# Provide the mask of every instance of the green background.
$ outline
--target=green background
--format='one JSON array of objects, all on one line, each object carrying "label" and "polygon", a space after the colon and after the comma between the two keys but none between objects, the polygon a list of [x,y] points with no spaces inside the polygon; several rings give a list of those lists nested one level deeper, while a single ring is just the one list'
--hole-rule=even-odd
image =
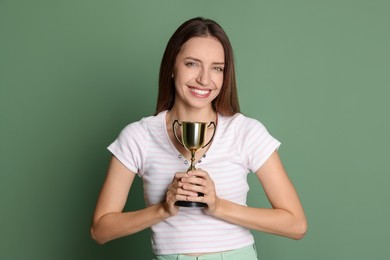
[{"label": "green background", "polygon": [[[301,242],[253,231],[261,259],[390,259],[389,238],[390,229],[389,182],[390,90],[390,2],[341,0],[317,1],[156,1],[100,1],[96,0],[46,1],[0,0],[0,255],[0,259],[151,259],[149,230],[99,246],[89,238],[89,226],[98,193],[104,179],[109,157],[106,148],[126,124],[154,113],[159,65],[166,44],[171,34],[184,21],[197,15],[215,19],[224,27],[230,38],[235,51],[240,102],[243,113],[262,121],[271,133],[283,143],[280,153],[291,178],[299,192],[308,217],[310,231]],[[251,175],[250,205],[269,206],[256,178]],[[144,207],[141,182],[138,178],[131,192],[127,211]]]}]

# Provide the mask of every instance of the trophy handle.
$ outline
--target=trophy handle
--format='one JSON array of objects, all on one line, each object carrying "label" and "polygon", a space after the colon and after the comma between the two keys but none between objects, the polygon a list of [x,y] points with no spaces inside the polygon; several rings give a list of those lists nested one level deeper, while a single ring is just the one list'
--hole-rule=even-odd
[{"label": "trophy handle", "polygon": [[216,131],[216,124],[214,122],[210,122],[208,126],[207,127],[207,128],[211,126],[212,124],[214,127],[214,129],[213,134],[211,138],[208,143],[201,147],[203,148],[209,145],[212,141],[215,135]]},{"label": "trophy handle", "polygon": [[176,123],[180,125],[178,126],[182,126],[178,120],[174,120],[173,124],[172,125],[174,135],[177,141],[184,147],[184,145],[180,140],[177,135],[175,128],[175,125]]}]

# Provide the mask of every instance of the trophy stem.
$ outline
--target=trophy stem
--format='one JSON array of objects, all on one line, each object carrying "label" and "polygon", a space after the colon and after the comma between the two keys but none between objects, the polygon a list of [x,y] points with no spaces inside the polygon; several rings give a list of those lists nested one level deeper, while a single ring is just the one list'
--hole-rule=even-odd
[{"label": "trophy stem", "polygon": [[196,170],[195,165],[195,154],[196,150],[192,149],[191,150],[191,164],[187,171],[187,172],[192,170]]}]

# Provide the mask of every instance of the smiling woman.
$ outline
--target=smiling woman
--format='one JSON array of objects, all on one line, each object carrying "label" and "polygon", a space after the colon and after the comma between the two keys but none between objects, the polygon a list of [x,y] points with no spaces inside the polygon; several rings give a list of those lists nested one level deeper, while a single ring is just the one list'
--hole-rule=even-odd
[{"label": "smiling woman", "polygon": [[[176,66],[176,60],[179,53],[183,51],[183,47],[187,42],[193,38],[212,38],[220,43],[213,43],[213,46],[219,45],[223,47],[223,56],[216,60],[214,60],[217,70],[223,69],[223,80],[221,92],[212,102],[213,109],[222,115],[231,116],[240,111],[236,85],[234,60],[232,47],[228,37],[219,24],[209,19],[195,18],[185,22],[177,29],[168,42],[161,62],[159,80],[159,86],[158,97],[155,115],[162,111],[171,109],[175,100],[175,80],[172,76],[174,72],[174,66]],[[189,62],[198,62],[195,57],[190,57],[196,59]]]},{"label": "smiling woman", "polygon": [[[155,114],[128,125],[108,148],[113,157],[95,210],[91,232],[92,236],[97,242],[102,243],[138,232],[151,227],[154,253],[157,259],[189,259],[193,256],[203,255],[208,259],[240,259],[253,260],[257,258],[251,229],[298,239],[302,238],[306,231],[306,218],[298,196],[284,169],[277,152],[280,144],[259,121],[240,114],[236,87],[232,47],[223,29],[214,21],[202,18],[194,18],[181,25],[173,35],[168,43],[161,63],[158,100]],[[176,137],[172,122],[214,122],[214,131],[207,131],[206,139],[212,140],[195,152],[186,150]],[[251,172],[256,173],[273,208],[254,208],[246,205],[248,189],[247,176]],[[122,212],[136,174],[142,178],[144,185],[144,195],[147,207],[138,211]],[[194,156],[201,169],[186,169],[190,156],[193,163]],[[177,201],[192,202],[188,205],[207,205],[204,207],[178,207]]]},{"label": "smiling woman", "polygon": [[176,95],[174,104],[170,111],[182,111],[181,106],[187,107],[187,109],[196,109],[198,114],[205,109],[210,111],[209,106],[212,102],[219,94],[222,87],[223,81],[224,49],[220,42],[215,38],[208,36],[206,37],[194,37],[187,41],[182,47],[176,59],[173,74]]}]

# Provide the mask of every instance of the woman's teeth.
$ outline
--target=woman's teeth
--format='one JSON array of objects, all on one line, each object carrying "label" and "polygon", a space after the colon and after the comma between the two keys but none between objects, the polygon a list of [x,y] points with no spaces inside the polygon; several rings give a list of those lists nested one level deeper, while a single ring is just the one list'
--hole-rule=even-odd
[{"label": "woman's teeth", "polygon": [[204,90],[196,89],[192,89],[192,91],[200,95],[205,95],[209,93],[209,90]]}]

